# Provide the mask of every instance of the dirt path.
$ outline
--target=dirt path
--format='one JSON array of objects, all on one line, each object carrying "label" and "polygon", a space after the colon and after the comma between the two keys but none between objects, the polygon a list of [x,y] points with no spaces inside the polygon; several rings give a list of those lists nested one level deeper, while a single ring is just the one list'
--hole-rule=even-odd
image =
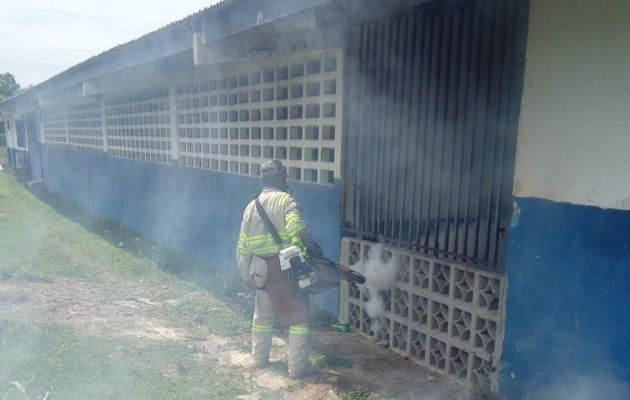
[{"label": "dirt path", "polygon": [[48,283],[33,283],[25,282],[0,284],[0,318],[10,318],[15,317],[54,322],[74,329],[82,334],[104,336],[129,336],[149,339],[182,340],[186,339],[186,332],[161,319],[148,317],[149,311],[161,305],[150,299],[153,295],[139,287],[125,288],[119,287],[115,288],[95,283],[60,278]]},{"label": "dirt path", "polygon": [[352,334],[320,331],[314,333],[314,348],[321,361],[317,371],[309,378],[299,382],[288,379],[286,372],[287,342],[280,338],[275,338],[270,367],[262,370],[254,368],[253,362],[247,350],[248,337],[228,337],[206,334],[202,337],[190,331],[189,327],[165,317],[159,309],[179,300],[162,295],[168,291],[167,287],[150,287],[141,283],[131,286],[111,286],[90,282],[59,278],[49,282],[6,282],[0,283],[0,319],[52,322],[68,327],[84,335],[118,337],[123,336],[151,340],[182,341],[196,352],[195,358],[218,360],[220,364],[237,372],[252,392],[248,395],[239,397],[244,400],[257,400],[262,396],[285,399],[339,399],[338,393],[361,387],[398,397],[433,400],[462,400],[467,398],[461,386],[431,373],[396,355]]}]

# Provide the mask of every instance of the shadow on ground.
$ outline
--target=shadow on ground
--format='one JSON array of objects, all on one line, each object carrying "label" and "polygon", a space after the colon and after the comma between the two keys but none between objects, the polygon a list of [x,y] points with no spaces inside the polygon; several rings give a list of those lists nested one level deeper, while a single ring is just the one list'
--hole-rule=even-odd
[{"label": "shadow on ground", "polygon": [[[329,398],[327,393],[340,393],[344,395],[330,398],[360,400],[390,398],[437,400],[462,400],[470,398],[463,387],[416,364],[355,334],[332,332],[324,327],[314,330],[314,356],[311,360],[318,372],[300,384],[302,390],[297,392],[301,398]],[[110,243],[135,256],[149,258],[161,269],[184,280],[195,284],[226,302],[227,306],[245,315],[251,315],[253,307],[251,300],[242,298],[236,295],[244,290],[235,271],[221,271],[201,262],[193,257],[160,245],[121,225],[112,221],[94,217],[82,208],[66,201],[59,196],[48,192],[42,185],[31,185],[30,192],[38,199],[64,217]],[[277,346],[277,357],[271,369],[261,375],[275,377],[284,375],[285,365],[277,360],[286,360],[286,342],[280,354]],[[244,356],[248,351],[245,336],[242,341],[246,345],[237,352]],[[387,397],[372,397],[373,391],[384,393]],[[309,396],[303,390],[317,391]],[[323,317],[321,321],[330,322]]]},{"label": "shadow on ground", "polygon": [[174,275],[183,280],[197,285],[203,289],[227,302],[228,306],[249,316],[252,312],[253,302],[248,297],[235,270],[225,269],[223,270],[204,263],[192,256],[163,246],[120,224],[111,220],[95,217],[79,206],[65,200],[61,197],[48,191],[42,184],[28,185],[25,181],[21,180],[32,194],[39,200],[67,219],[81,226],[91,233],[96,235],[131,255],[150,259],[162,270]]}]

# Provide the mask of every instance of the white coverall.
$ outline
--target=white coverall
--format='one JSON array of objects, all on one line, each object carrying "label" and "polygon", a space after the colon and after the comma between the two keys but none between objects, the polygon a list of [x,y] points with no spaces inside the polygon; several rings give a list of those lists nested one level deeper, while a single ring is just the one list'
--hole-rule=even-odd
[{"label": "white coverall", "polygon": [[[257,365],[262,366],[267,365],[272,341],[272,328],[276,319],[289,326],[289,351],[288,368],[290,377],[300,377],[308,371],[310,347],[309,339],[310,329],[308,322],[308,299],[292,288],[287,289],[290,285],[280,272],[278,255],[281,248],[276,243],[264,224],[256,209],[254,200],[245,208],[237,249],[238,268],[244,281],[252,281],[256,287],[255,307],[252,328],[252,352]],[[300,234],[306,230],[306,226],[301,216],[298,204],[292,196],[275,188],[265,188],[258,198],[260,202],[284,243],[282,247],[293,245],[303,246],[300,240]]]}]

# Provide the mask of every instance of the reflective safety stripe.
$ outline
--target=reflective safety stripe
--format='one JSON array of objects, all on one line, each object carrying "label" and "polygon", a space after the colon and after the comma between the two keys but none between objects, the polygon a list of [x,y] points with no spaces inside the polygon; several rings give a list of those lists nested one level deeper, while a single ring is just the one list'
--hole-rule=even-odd
[{"label": "reflective safety stripe", "polygon": [[287,215],[285,219],[286,229],[286,233],[290,236],[294,236],[298,233],[306,229],[306,225],[302,218],[301,218],[299,214],[295,213],[290,213],[292,214]]},{"label": "reflective safety stripe", "polygon": [[[273,237],[266,229],[262,230],[257,220],[244,220],[238,237],[237,250],[243,255],[253,255],[261,257],[266,257],[278,255],[281,249],[293,245],[299,244],[301,249],[303,247],[299,238],[299,233],[306,229],[306,225],[298,210],[294,210],[292,205],[289,210],[288,204],[293,202],[292,197],[286,193],[278,193],[276,197],[272,199],[272,213],[289,212],[284,215],[284,230],[279,230],[278,234],[283,243],[278,246]],[[248,236],[247,232],[256,233]],[[250,212],[252,206],[250,202]]]},{"label": "reflective safety stripe", "polygon": [[281,193],[279,196],[278,203],[281,207],[284,207],[286,203],[289,198],[289,194],[285,193]]},{"label": "reflective safety stripe", "polygon": [[277,245],[273,245],[275,246],[272,246],[261,248],[250,249],[251,254],[256,256],[263,257],[278,255],[280,250],[280,249]]},{"label": "reflective safety stripe", "polygon": [[287,230],[288,234],[291,236],[295,236],[300,232],[306,229],[305,223],[301,225],[298,225],[294,226]]},{"label": "reflective safety stripe", "polygon": [[238,251],[242,254],[245,255],[253,255],[253,252],[249,249],[241,246],[237,246]]},{"label": "reflective safety stripe", "polygon": [[296,325],[294,326],[290,326],[289,331],[290,334],[301,335],[306,335],[310,333],[310,326],[308,325]]},{"label": "reflective safety stripe", "polygon": [[[241,234],[236,248],[243,254],[254,255],[264,257],[278,254],[280,249],[270,234],[260,235],[249,237],[245,234]],[[282,240],[289,243],[289,235],[285,232],[278,233]]]},{"label": "reflective safety stripe", "polygon": [[301,225],[305,224],[303,220],[298,213],[291,213],[286,216],[285,221],[286,225],[289,226],[296,224]]},{"label": "reflective safety stripe", "polygon": [[285,219],[286,222],[289,223],[292,221],[303,221],[298,213],[290,213],[292,214],[288,214]]},{"label": "reflective safety stripe", "polygon": [[256,323],[252,324],[252,332],[257,333],[268,333],[272,331],[272,326],[270,325],[268,325],[254,324]]},{"label": "reflective safety stripe", "polygon": [[[241,234],[241,238],[246,241],[246,242],[251,244],[256,243],[268,241],[270,240],[273,241],[273,237],[271,234],[267,234],[252,236],[248,236],[244,234]],[[284,240],[288,240],[289,236],[286,232],[280,232],[277,234],[281,237],[280,238]]]}]

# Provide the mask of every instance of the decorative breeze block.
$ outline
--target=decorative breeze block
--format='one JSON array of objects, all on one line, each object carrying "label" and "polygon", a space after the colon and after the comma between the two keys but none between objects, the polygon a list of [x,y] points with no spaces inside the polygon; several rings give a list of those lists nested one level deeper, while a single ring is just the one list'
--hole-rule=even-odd
[{"label": "decorative breeze block", "polygon": [[[382,258],[383,263],[392,256],[400,258],[400,265],[390,290],[380,292],[384,308],[384,314],[374,319],[369,318],[365,308],[368,298],[366,288],[346,283],[342,284],[341,293],[340,320],[347,322],[360,333],[423,365],[468,385],[496,384],[496,372],[500,360],[502,334],[504,277],[500,274],[445,260],[436,259],[401,249],[385,246]],[[376,243],[345,237],[342,242],[342,262],[348,266],[356,264],[366,257]]]}]

